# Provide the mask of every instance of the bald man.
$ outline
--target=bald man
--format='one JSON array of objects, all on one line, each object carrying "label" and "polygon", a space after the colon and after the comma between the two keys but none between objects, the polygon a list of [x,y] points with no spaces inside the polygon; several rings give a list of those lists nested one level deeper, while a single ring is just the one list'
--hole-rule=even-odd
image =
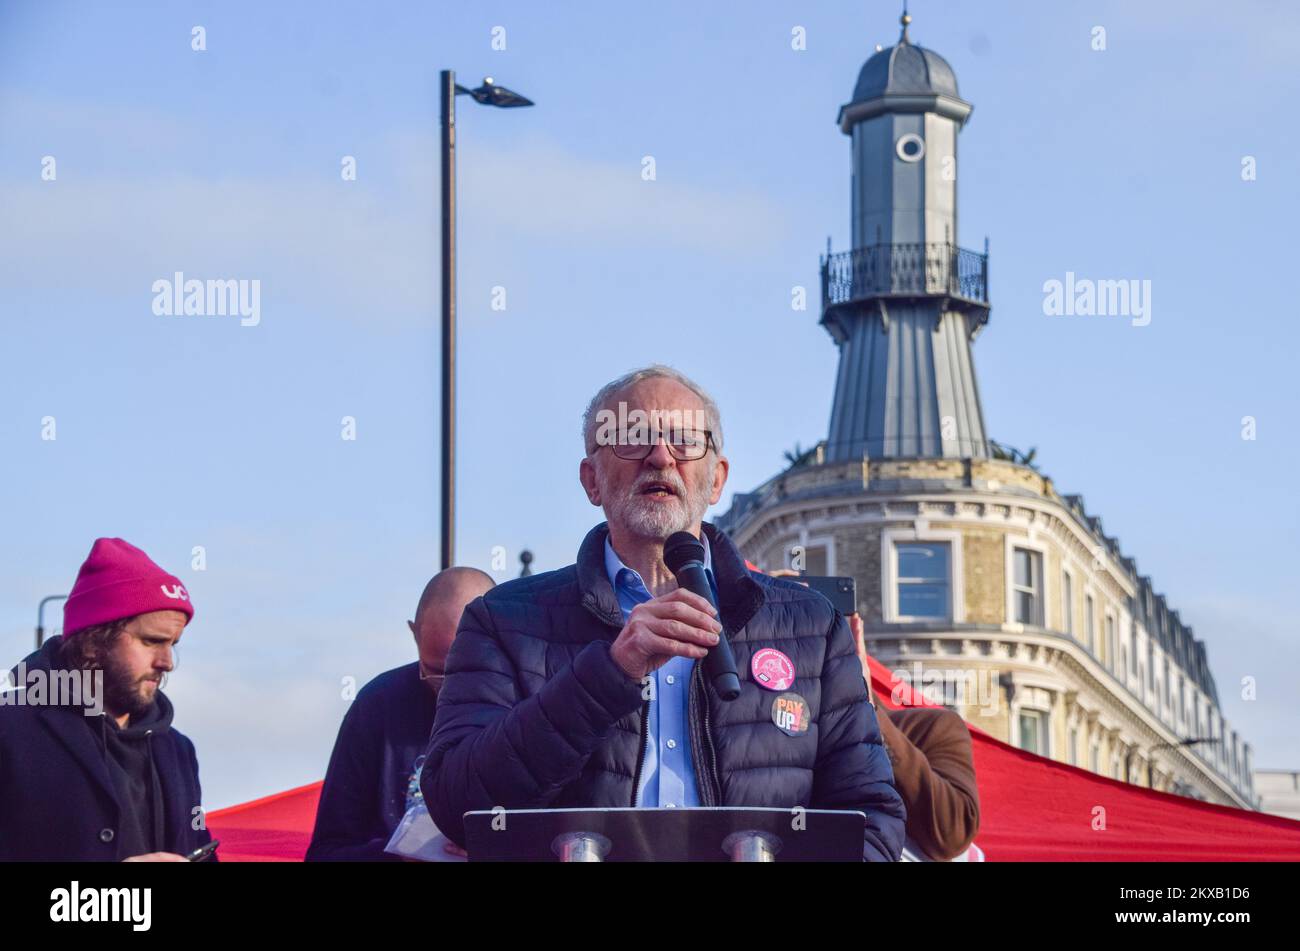
[{"label": "bald man", "polygon": [[408,807],[407,796],[429,738],[444,674],[444,663],[466,605],[495,586],[489,575],[474,568],[453,567],[437,574],[424,588],[413,621],[407,622],[416,643],[419,661],[377,675],[358,693],[342,722],[325,778],[307,861],[378,861],[395,859],[383,850]]}]

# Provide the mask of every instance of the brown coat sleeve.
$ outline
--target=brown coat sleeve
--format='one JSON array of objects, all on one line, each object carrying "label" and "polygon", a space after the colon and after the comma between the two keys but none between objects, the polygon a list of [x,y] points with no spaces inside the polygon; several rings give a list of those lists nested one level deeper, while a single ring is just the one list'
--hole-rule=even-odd
[{"label": "brown coat sleeve", "polygon": [[907,808],[906,831],[932,859],[949,860],[964,851],[974,839],[979,825],[979,800],[974,770],[971,737],[965,722],[953,711],[934,708],[907,708],[900,710],[882,710],[879,719],[881,733],[893,764],[896,787]]}]

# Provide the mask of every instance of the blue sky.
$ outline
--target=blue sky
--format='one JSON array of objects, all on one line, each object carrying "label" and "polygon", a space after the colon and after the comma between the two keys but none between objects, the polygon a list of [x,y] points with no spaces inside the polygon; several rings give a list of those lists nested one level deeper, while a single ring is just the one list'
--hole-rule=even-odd
[{"label": "blue sky", "polygon": [[[536,100],[537,108],[502,112],[460,100],[460,561],[488,568],[494,546],[507,550],[506,579],[526,545],[542,570],[567,564],[598,515],[578,487],[579,415],[591,393],[621,371],[656,360],[675,364],[714,390],[726,422],[732,476],[720,507],[780,469],[784,450],[825,437],[837,352],[817,323],[817,254],[848,245],[849,146],[833,121],[866,57],[898,38],[896,3],[445,4],[137,3],[6,2],[0,6],[0,288],[6,331],[0,354],[0,444],[3,448],[0,647],[14,661],[29,648],[38,598],[68,589],[95,536],[123,535],[186,580],[198,608],[168,690],[199,749],[209,808],[320,778],[345,704],[341,685],[415,658],[404,624],[437,560],[437,70],[449,66],[472,85],[487,73]],[[992,320],[974,346],[987,425],[995,439],[1030,448],[1062,492],[1078,492],[1206,643],[1227,716],[1254,747],[1256,766],[1295,768],[1300,645],[1292,608],[1298,507],[1286,479],[1300,470],[1292,363],[1300,337],[1288,303],[1299,183],[1295,171],[1300,11],[1281,3],[960,4],[915,0],[911,38],[947,57],[974,112],[960,139],[960,243],[991,246]],[[1044,316],[1042,283],[1065,275],[1152,280],[1152,322]],[[179,270],[191,277],[261,280],[261,321],[153,315],[151,284]],[[809,288],[810,310],[790,309],[794,285]],[[1258,678],[1258,699],[1240,699],[1243,676]],[[341,180],[342,157],[356,157],[357,181]],[[1257,181],[1241,180],[1242,157],[1256,157]],[[189,570],[195,545],[207,549],[207,570]],[[807,50],[791,50],[792,27],[806,28]],[[340,439],[342,417],[356,418],[357,439]],[[55,157],[57,180],[41,181],[43,157]],[[1257,419],[1257,439],[1241,439],[1242,417]],[[191,49],[193,26],[206,28],[206,51]],[[1106,51],[1090,48],[1095,25],[1106,27]],[[640,178],[645,155],[655,157],[657,180]],[[505,27],[506,50],[491,49],[493,26]],[[506,310],[489,307],[495,286],[506,288]],[[55,417],[57,439],[40,438],[45,416]]]}]

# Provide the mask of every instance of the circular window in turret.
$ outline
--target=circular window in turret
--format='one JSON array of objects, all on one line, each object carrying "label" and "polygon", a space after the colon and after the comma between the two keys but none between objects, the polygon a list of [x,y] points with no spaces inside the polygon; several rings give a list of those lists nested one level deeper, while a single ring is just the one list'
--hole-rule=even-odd
[{"label": "circular window in turret", "polygon": [[925,155],[925,144],[923,139],[915,133],[908,133],[899,137],[896,143],[896,152],[899,158],[908,162],[917,162]]}]

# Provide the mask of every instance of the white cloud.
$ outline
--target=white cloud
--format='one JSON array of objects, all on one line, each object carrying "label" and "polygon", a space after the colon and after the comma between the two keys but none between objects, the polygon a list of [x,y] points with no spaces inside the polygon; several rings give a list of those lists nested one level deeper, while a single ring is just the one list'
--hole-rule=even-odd
[{"label": "white cloud", "polygon": [[[63,148],[57,182],[40,182],[35,161],[29,180],[7,181],[4,188],[9,226],[0,231],[0,287],[33,293],[82,289],[107,295],[139,295],[148,307],[152,282],[181,270],[188,278],[261,278],[264,306],[293,307],[323,317],[351,317],[373,326],[429,314],[438,302],[437,153],[433,133],[398,133],[359,148],[359,181],[342,182],[336,164],[312,173],[280,169],[268,158],[265,177],[151,172],[155,169],[193,167],[183,153],[160,163],[153,154],[128,172],[90,174]],[[462,234],[490,235],[493,249],[518,261],[568,250],[585,262],[609,248],[656,254],[678,250],[735,258],[777,248],[785,229],[781,208],[756,190],[702,185],[683,180],[661,164],[658,181],[641,181],[639,155],[618,162],[588,158],[544,141],[504,149],[481,144],[460,159],[459,217]],[[196,121],[10,94],[0,104],[16,138],[34,142],[48,129],[77,129],[79,152],[121,154],[124,143],[186,143],[193,151],[212,138]],[[461,262],[463,281],[496,262],[466,257]]]},{"label": "white cloud", "polygon": [[581,239],[626,247],[653,249],[658,244],[735,257],[776,248],[786,227],[780,207],[758,191],[735,187],[711,187],[676,178],[666,163],[658,163],[657,180],[642,181],[640,155],[629,155],[624,162],[595,161],[541,142],[508,151],[488,151],[465,164],[461,177],[474,204],[465,211],[488,216],[497,227],[513,227],[521,234],[544,240]]}]

